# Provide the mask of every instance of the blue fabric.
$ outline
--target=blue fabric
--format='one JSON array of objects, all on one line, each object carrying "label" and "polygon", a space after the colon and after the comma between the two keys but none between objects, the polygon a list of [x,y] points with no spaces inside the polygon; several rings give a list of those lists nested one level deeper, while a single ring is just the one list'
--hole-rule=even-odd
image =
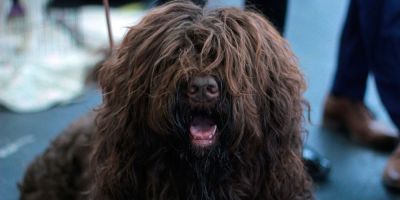
[{"label": "blue fabric", "polygon": [[358,101],[362,101],[365,94],[367,78],[370,72],[374,76],[380,98],[394,123],[400,129],[400,0],[351,0],[349,7],[348,14],[344,26],[340,42],[338,64],[331,93],[336,96],[343,96]]}]

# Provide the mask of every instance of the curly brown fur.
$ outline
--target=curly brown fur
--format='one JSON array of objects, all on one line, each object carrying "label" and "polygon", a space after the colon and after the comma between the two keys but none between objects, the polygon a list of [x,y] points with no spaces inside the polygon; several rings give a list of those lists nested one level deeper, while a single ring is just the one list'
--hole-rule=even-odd
[{"label": "curly brown fur", "polygon": [[[191,3],[174,2],[152,10],[136,25],[130,28],[121,45],[99,71],[99,79],[103,94],[103,105],[99,108],[96,120],[97,130],[93,140],[94,144],[90,171],[95,179],[89,193],[92,199],[233,199],[278,199],[282,200],[305,199],[312,199],[311,185],[301,160],[303,108],[305,104],[302,95],[306,85],[299,70],[296,61],[286,42],[271,25],[259,14],[232,8],[212,10],[203,9]],[[198,148],[191,143],[189,129],[193,115],[205,115],[214,120],[218,129],[218,136],[214,145],[205,148]],[[217,100],[202,104],[193,103],[187,94],[188,86],[193,79],[200,76],[210,76],[215,78],[220,89],[220,94]]]},{"label": "curly brown fur", "polygon": [[39,200],[55,200],[88,199],[88,189],[91,184],[90,179],[92,176],[89,169],[89,156],[92,150],[92,139],[95,131],[94,124],[95,115],[93,113],[74,123],[65,131],[56,138],[47,149],[44,154],[34,160],[28,168],[22,182],[18,185],[21,194],[20,199]]}]

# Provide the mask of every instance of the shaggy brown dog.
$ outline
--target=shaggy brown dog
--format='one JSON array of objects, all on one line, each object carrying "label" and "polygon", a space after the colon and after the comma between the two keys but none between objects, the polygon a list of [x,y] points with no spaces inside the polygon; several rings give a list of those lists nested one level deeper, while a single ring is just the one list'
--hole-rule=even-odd
[{"label": "shaggy brown dog", "polygon": [[[302,96],[305,84],[295,59],[287,44],[270,24],[260,15],[253,12],[236,9],[205,10],[190,3],[174,2],[152,10],[136,25],[130,28],[121,45],[99,71],[99,79],[103,94],[103,104],[96,115],[97,131],[93,131],[91,118],[57,138],[48,150],[31,165],[20,187],[23,199],[166,199],[197,200],[278,199],[283,200],[312,199],[311,185],[301,160],[303,108],[304,104]],[[90,168],[88,162],[92,150],[92,155]]]}]

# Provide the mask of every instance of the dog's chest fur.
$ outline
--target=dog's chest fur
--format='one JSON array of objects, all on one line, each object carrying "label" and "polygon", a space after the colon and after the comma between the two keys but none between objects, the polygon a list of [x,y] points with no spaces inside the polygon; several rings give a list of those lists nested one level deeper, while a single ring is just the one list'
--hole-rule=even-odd
[{"label": "dog's chest fur", "polygon": [[240,194],[236,194],[231,184],[226,184],[231,182],[234,175],[232,171],[233,167],[231,162],[229,162],[226,155],[218,155],[207,157],[200,157],[183,155],[173,151],[162,156],[164,159],[157,161],[146,166],[139,165],[141,173],[141,180],[139,184],[138,191],[149,191],[146,187],[149,185],[158,185],[154,188],[160,189],[160,191],[154,191],[150,193],[143,193],[139,192],[138,194],[141,199],[158,199],[158,197],[152,196],[155,194],[160,196],[165,195],[165,200],[169,198],[187,200],[185,199],[202,200],[227,199],[236,199]]}]

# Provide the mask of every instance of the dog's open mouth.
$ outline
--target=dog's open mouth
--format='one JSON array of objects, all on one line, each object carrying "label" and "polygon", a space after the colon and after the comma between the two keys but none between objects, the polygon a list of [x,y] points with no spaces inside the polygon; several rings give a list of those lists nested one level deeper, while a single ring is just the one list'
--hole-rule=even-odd
[{"label": "dog's open mouth", "polygon": [[205,116],[194,116],[190,124],[189,130],[192,144],[201,147],[207,147],[212,145],[215,143],[217,130],[217,126],[215,122],[212,118]]}]

